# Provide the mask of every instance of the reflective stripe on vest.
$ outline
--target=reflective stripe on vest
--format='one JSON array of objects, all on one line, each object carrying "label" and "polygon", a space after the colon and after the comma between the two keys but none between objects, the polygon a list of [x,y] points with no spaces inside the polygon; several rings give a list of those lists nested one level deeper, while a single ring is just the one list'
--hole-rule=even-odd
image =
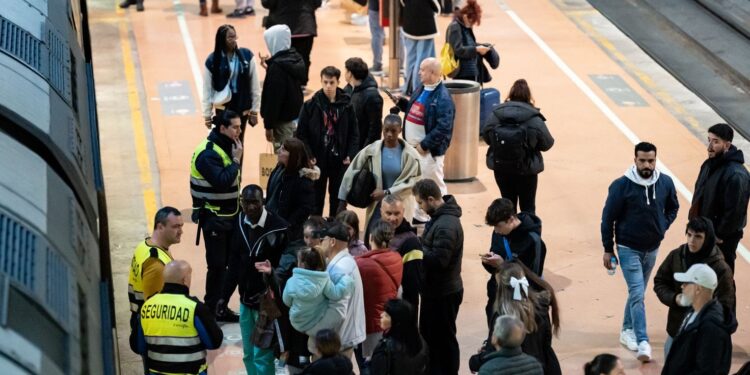
[{"label": "reflective stripe on vest", "polygon": [[204,371],[206,351],[200,340],[195,324],[195,308],[198,303],[184,295],[179,294],[159,293],[150,298],[143,305],[140,312],[140,320],[147,347],[147,355],[149,359],[149,370],[156,373],[170,373],[168,368],[160,368],[160,364],[153,361],[171,364],[182,364],[189,365],[193,363]]},{"label": "reflective stripe on vest", "polygon": [[410,261],[415,260],[422,260],[423,258],[423,251],[415,249],[410,251],[403,256],[402,261],[404,264]]},{"label": "reflective stripe on vest", "polygon": [[131,260],[131,265],[128,284],[128,295],[131,312],[137,313],[141,305],[143,305],[145,299],[144,295],[143,278],[143,265],[151,256],[151,248],[157,249],[157,257],[165,265],[173,260],[166,251],[158,247],[148,245],[145,240],[137,245]]},{"label": "reflective stripe on vest", "polygon": [[193,209],[205,208],[218,216],[235,216],[239,211],[239,194],[240,172],[238,172],[233,184],[227,188],[217,188],[211,185],[202,175],[198,170],[196,166],[196,162],[199,155],[205,150],[210,149],[214,151],[221,157],[224,168],[230,166],[233,162],[230,156],[220,147],[216,147],[208,139],[204,139],[196,148],[193,154],[191,162],[190,191],[193,202]]}]

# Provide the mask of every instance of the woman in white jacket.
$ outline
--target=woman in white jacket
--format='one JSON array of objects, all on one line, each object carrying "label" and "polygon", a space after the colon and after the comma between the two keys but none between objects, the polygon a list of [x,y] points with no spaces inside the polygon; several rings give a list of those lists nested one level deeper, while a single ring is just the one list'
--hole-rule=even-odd
[{"label": "woman in white jacket", "polygon": [[[355,156],[344,175],[339,192],[340,210],[346,209],[346,198],[351,188],[354,176],[363,168],[367,168],[374,174],[376,182],[376,189],[371,195],[372,203],[367,207],[365,225],[365,243],[367,243],[371,227],[380,217],[380,203],[384,196],[390,194],[398,195],[404,203],[404,212],[409,216],[414,212],[415,202],[412,195],[412,187],[421,177],[421,173],[417,151],[400,137],[402,123],[398,107],[393,107],[383,121],[383,139],[374,142],[364,148]],[[413,218],[405,217],[409,222]]]},{"label": "woman in white jacket", "polygon": [[220,116],[224,110],[229,109],[241,114],[241,139],[244,139],[245,127],[248,120],[253,127],[258,123],[257,116],[260,107],[261,93],[258,75],[253,54],[249,49],[238,47],[237,42],[238,37],[233,26],[227,24],[219,27],[216,34],[214,51],[206,58],[203,71],[204,80],[203,84],[202,109],[206,127],[210,129],[212,113],[215,109],[215,115]]}]

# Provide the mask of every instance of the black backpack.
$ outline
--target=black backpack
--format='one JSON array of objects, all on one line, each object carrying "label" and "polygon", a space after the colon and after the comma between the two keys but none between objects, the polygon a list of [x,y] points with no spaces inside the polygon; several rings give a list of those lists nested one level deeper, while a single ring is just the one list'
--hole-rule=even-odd
[{"label": "black backpack", "polygon": [[520,124],[517,123],[513,124],[501,124],[493,128],[491,135],[491,145],[495,167],[508,168],[520,168],[527,157],[529,151],[527,129]]}]

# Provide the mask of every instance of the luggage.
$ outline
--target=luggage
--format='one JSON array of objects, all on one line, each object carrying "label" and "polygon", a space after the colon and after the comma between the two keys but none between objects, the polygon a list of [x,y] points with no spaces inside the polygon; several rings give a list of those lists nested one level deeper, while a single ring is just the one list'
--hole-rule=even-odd
[{"label": "luggage", "polygon": [[494,108],[500,105],[500,93],[497,89],[493,88],[483,88],[480,92],[480,136],[483,132],[486,124],[486,122],[490,119],[492,115]]}]

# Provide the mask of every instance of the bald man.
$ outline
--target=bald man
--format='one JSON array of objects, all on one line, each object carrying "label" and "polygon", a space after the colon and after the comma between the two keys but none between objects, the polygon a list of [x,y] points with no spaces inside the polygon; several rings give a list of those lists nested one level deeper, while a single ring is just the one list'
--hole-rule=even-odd
[{"label": "bald man", "polygon": [[130,338],[131,349],[145,356],[148,373],[207,374],[206,349],[218,349],[223,339],[223,333],[217,324],[213,315],[207,307],[196,298],[189,295],[192,272],[191,266],[185,260],[174,260],[164,267],[164,286],[161,292],[148,299],[141,308],[139,321]]},{"label": "bald man", "polygon": [[[420,165],[422,172],[422,178],[431,179],[437,183],[443,196],[448,194],[447,187],[443,180],[444,176],[444,156],[450,144],[453,131],[453,123],[455,115],[455,107],[449,92],[441,80],[441,64],[436,58],[426,58],[420,63],[419,74],[422,83],[408,100],[401,98],[397,104],[406,114],[403,136],[407,142],[416,148],[420,156]],[[414,223],[418,224],[427,222],[431,218],[425,212],[417,207],[414,214]]]}]

